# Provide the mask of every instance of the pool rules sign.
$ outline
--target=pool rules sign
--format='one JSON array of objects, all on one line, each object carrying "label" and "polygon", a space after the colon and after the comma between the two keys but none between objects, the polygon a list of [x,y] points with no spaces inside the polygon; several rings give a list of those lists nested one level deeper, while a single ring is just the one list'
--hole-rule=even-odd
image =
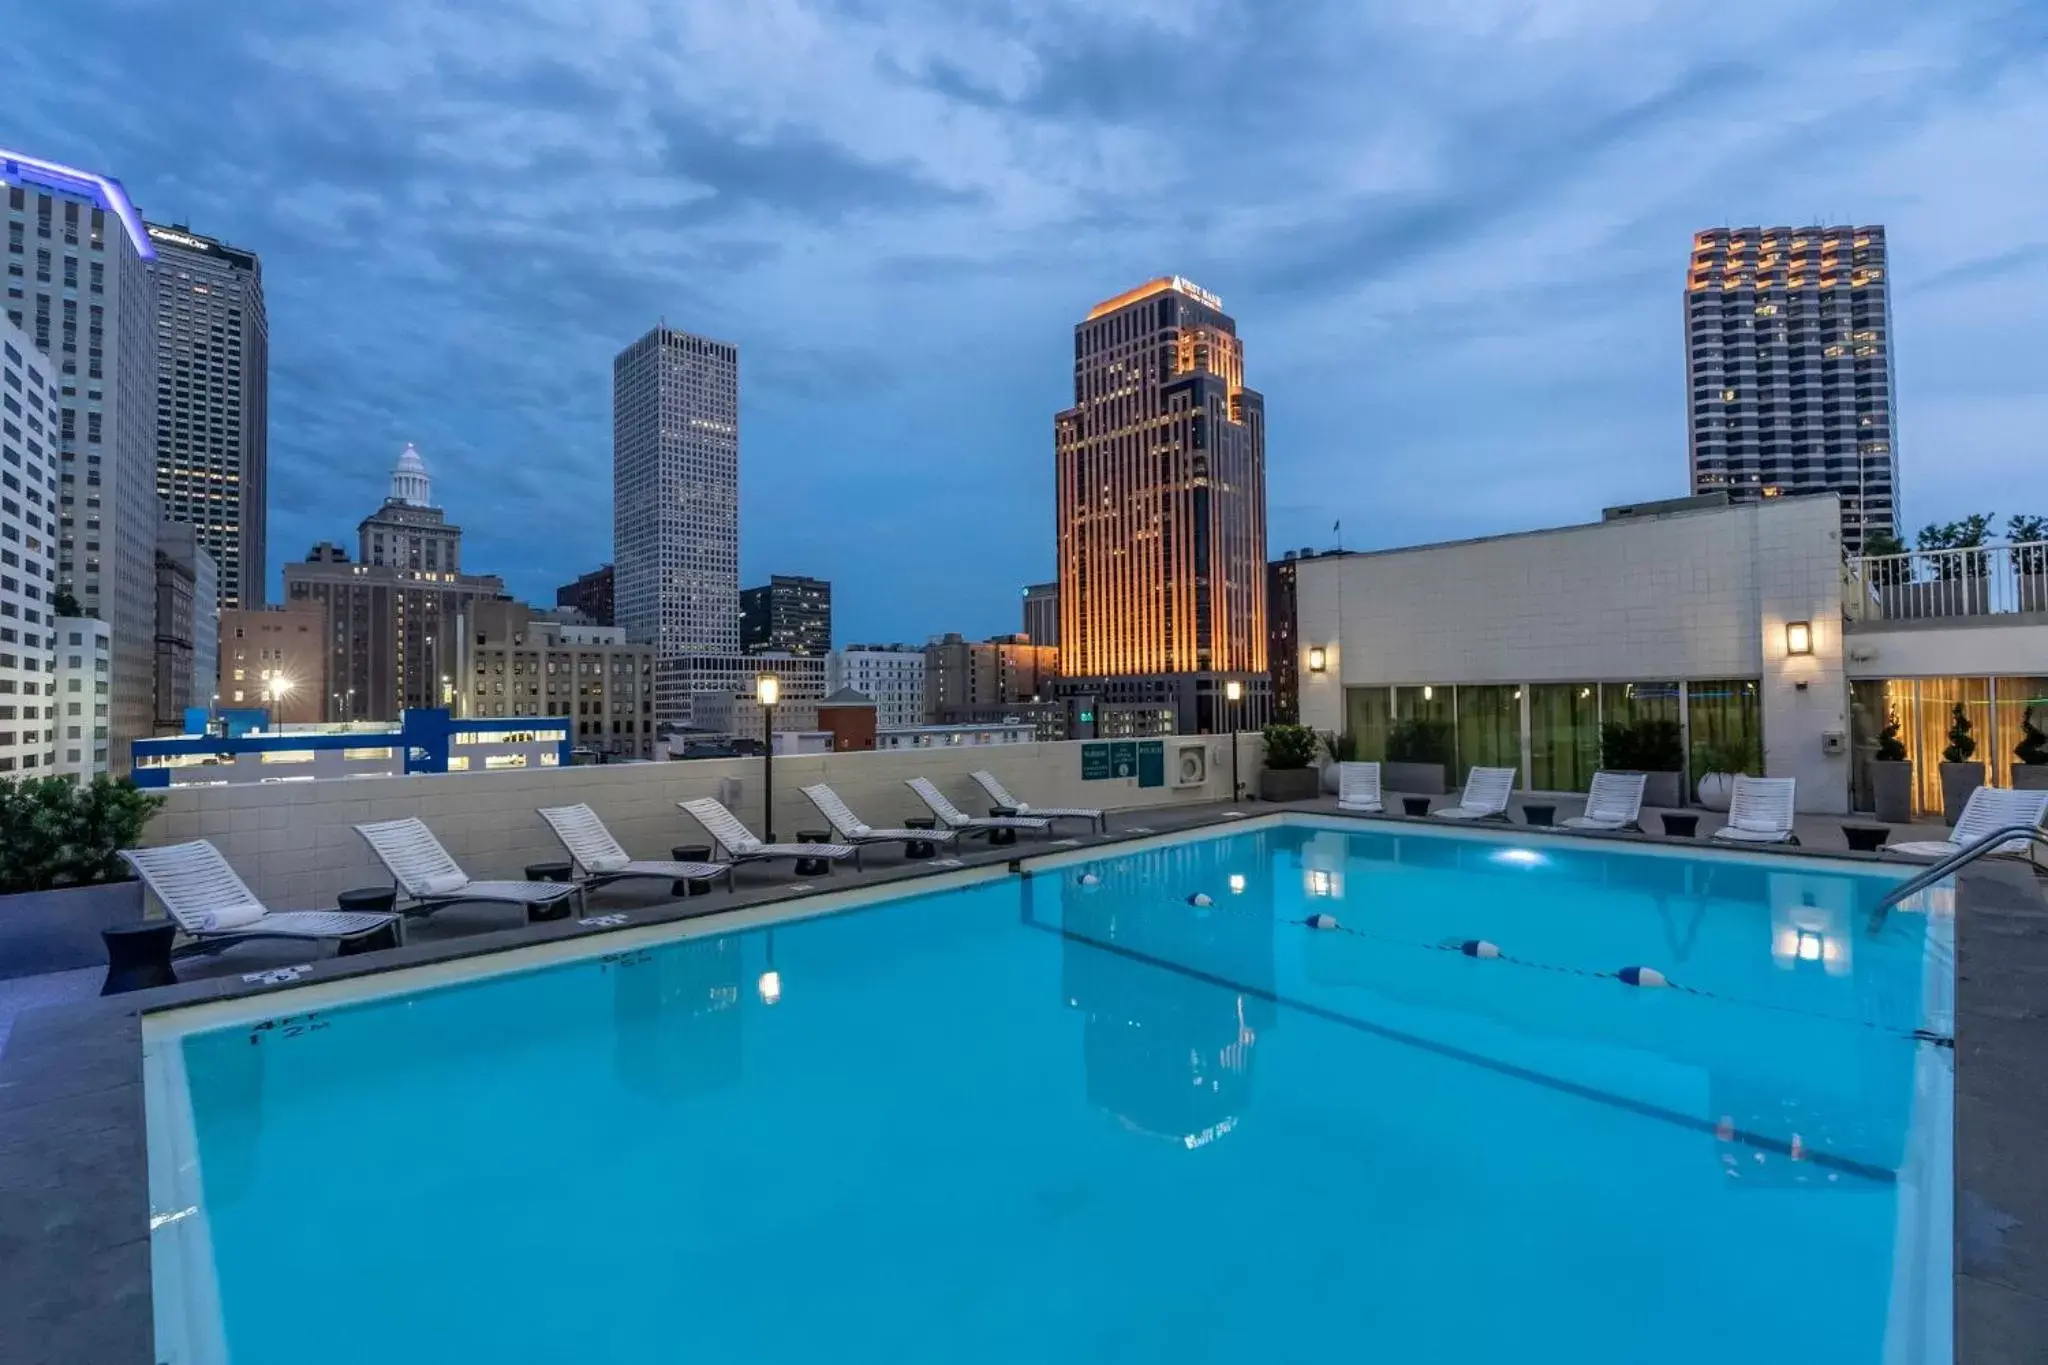
[{"label": "pool rules sign", "polygon": [[1081,750],[1081,778],[1086,781],[1135,778],[1139,787],[1158,787],[1164,785],[1164,749],[1163,740],[1094,742],[1083,744]]}]

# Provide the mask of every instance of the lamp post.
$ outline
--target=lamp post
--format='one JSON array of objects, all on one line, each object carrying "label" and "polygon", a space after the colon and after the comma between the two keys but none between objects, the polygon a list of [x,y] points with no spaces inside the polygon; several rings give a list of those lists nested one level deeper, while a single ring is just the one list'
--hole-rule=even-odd
[{"label": "lamp post", "polygon": [[1238,733],[1240,706],[1244,687],[1240,680],[1232,679],[1225,683],[1225,697],[1229,706],[1233,788],[1232,801],[1238,801],[1241,796],[1241,787],[1239,779]]},{"label": "lamp post", "polygon": [[[273,674],[264,686],[272,705],[273,712],[280,712],[284,700],[293,688],[292,682],[281,674]],[[274,714],[272,718],[272,727],[283,725],[281,714]]]},{"label": "lamp post", "polygon": [[764,822],[766,834],[765,842],[775,842],[773,823],[773,777],[774,709],[779,698],[779,677],[772,673],[763,673],[756,677],[756,698],[763,709],[765,746],[764,751]]}]

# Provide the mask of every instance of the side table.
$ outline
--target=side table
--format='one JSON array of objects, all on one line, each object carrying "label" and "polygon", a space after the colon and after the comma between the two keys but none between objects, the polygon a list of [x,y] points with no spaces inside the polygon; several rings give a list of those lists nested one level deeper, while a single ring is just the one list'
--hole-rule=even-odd
[{"label": "side table", "polygon": [[1404,813],[1411,817],[1425,817],[1430,813],[1431,798],[1424,796],[1403,796],[1402,800]]},{"label": "side table", "polygon": [[[802,877],[814,877],[828,874],[831,870],[831,860],[823,858],[799,858],[794,865],[795,875]],[[831,831],[811,829],[798,831],[798,842],[806,844],[822,844],[831,842]]]},{"label": "side table", "polygon": [[1526,803],[1521,807],[1526,824],[1533,826],[1551,826],[1555,825],[1556,807],[1555,803]]},{"label": "side table", "polygon": [[[907,859],[928,859],[936,856],[936,846],[934,841],[915,840],[906,842],[903,856]],[[904,820],[903,828],[915,830],[936,830],[936,817],[912,817]]]},{"label": "side table", "polygon": [[164,918],[111,926],[101,931],[108,955],[108,971],[100,994],[104,996],[174,984],[177,979],[171,964],[171,950],[178,928],[175,920]]},{"label": "side table", "polygon": [[1877,825],[1844,823],[1841,828],[1849,850],[1861,852],[1877,852],[1882,850],[1891,832],[1888,827]]},{"label": "side table", "polygon": [[1699,817],[1698,813],[1684,812],[1664,812],[1661,816],[1664,832],[1668,837],[1683,838],[1696,838]]}]

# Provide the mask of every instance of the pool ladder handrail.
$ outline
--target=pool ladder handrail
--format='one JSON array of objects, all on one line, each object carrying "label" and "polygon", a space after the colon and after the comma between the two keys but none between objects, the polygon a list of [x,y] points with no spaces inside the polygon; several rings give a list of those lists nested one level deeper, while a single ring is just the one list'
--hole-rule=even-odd
[{"label": "pool ladder handrail", "polygon": [[2048,847],[2048,833],[2035,825],[2014,825],[1997,830],[1953,853],[1886,893],[1876,907],[1877,915],[1894,907],[1908,897],[1928,888],[1979,858],[1996,852],[2005,844],[2015,839],[2025,839]]}]

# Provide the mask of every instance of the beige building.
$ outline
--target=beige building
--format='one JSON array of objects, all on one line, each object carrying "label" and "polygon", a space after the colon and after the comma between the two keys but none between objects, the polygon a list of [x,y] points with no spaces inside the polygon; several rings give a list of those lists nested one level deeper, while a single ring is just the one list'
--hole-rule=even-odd
[{"label": "beige building", "polygon": [[468,660],[466,694],[458,702],[458,714],[477,717],[553,716],[570,719],[574,747],[620,758],[651,759],[654,740],[653,647],[627,643],[623,629],[569,624],[536,615],[531,608],[513,601],[481,602],[474,607],[462,651]]},{"label": "beige building", "polygon": [[1027,635],[998,636],[983,642],[971,642],[954,632],[933,639],[926,647],[924,673],[925,717],[934,724],[969,720],[968,711],[1039,701],[1048,690],[1060,664],[1058,647],[1033,644]]},{"label": "beige building", "polygon": [[220,617],[220,666],[216,692],[221,707],[269,707],[275,724],[313,724],[340,713],[345,708],[329,683],[326,613],[319,605],[299,604],[267,608],[222,610]]}]

